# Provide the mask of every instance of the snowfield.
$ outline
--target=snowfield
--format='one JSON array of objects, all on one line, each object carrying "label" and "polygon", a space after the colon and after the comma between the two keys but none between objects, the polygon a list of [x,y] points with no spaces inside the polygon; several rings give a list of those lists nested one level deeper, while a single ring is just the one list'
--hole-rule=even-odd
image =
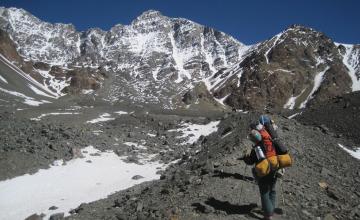
[{"label": "snowfield", "polygon": [[[161,168],[165,168],[165,165],[157,162],[147,162],[143,165],[139,165],[134,163],[126,163],[122,161],[123,158],[118,156],[112,152],[101,152],[91,146],[82,150],[84,157],[68,161],[64,166],[62,161],[57,161],[48,169],[39,171],[32,175],[28,174],[0,182],[0,219],[13,220],[23,219],[35,213],[39,214],[44,213],[48,219],[51,214],[63,212],[67,215],[70,210],[77,207],[82,203],[90,202],[104,198],[117,191],[125,189],[145,181],[159,179],[159,175],[155,173]],[[137,174],[145,178],[135,180],[131,178]],[[50,206],[55,206],[59,208],[55,210],[48,210]]]}]

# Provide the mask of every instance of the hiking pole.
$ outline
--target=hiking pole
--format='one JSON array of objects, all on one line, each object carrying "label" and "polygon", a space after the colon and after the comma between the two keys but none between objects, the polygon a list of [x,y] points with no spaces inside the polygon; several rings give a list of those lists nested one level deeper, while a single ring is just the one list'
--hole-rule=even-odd
[{"label": "hiking pole", "polygon": [[284,190],[283,189],[283,182],[281,178],[280,179],[280,187],[281,189],[282,201],[284,207],[285,205]]},{"label": "hiking pole", "polygon": [[[246,174],[247,168],[247,164],[245,164],[243,175],[243,181],[245,176],[244,175]],[[240,193],[241,197],[240,198],[243,196],[243,192],[244,184],[241,185]],[[240,200],[239,203],[240,205]]]}]

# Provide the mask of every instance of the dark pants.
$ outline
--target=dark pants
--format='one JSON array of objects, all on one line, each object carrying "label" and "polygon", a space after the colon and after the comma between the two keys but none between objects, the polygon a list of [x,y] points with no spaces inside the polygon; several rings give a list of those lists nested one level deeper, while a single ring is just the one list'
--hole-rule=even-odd
[{"label": "dark pants", "polygon": [[275,188],[277,179],[276,175],[272,173],[268,175],[259,179],[258,182],[260,192],[262,207],[264,214],[268,216],[273,214],[275,207],[276,197],[276,193]]}]

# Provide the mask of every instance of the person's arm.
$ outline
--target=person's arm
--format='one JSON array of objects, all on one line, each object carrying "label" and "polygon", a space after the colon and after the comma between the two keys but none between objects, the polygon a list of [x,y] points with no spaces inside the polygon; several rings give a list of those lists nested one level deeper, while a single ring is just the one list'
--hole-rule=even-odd
[{"label": "person's arm", "polygon": [[252,149],[250,153],[251,154],[245,155],[244,160],[244,162],[248,165],[254,165],[252,164],[256,163],[257,159],[256,154],[254,149]]}]

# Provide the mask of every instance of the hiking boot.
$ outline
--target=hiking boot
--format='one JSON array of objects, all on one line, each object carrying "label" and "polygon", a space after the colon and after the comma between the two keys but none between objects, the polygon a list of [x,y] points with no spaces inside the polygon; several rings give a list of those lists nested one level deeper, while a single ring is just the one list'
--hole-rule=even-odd
[{"label": "hiking boot", "polygon": [[263,219],[264,220],[269,220],[273,219],[272,216],[273,215],[265,215]]},{"label": "hiking boot", "polygon": [[284,213],[283,209],[281,208],[275,208],[274,211],[275,214],[279,215],[283,215]]}]

